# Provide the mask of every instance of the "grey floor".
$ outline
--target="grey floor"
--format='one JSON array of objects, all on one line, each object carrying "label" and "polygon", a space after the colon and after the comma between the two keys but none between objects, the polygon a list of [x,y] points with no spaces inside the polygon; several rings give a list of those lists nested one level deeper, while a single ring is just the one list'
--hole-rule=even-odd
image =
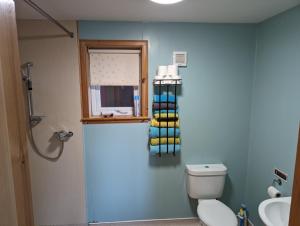
[{"label": "grey floor", "polygon": [[189,220],[163,221],[159,220],[159,221],[138,222],[131,222],[118,223],[114,223],[100,224],[96,226],[200,226],[199,220],[197,219],[191,219],[193,220]]},{"label": "grey floor", "polygon": [[83,224],[77,225],[65,225],[68,226],[198,226],[202,225],[200,224],[198,219],[189,219],[185,220],[164,220],[150,221],[134,222],[130,222],[112,223],[104,223],[87,225],[87,224],[81,225]]}]

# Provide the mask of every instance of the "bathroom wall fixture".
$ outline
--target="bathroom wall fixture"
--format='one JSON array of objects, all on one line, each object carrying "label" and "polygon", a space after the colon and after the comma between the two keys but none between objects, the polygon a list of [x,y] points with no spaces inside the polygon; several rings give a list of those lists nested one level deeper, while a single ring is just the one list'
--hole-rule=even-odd
[{"label": "bathroom wall fixture", "polygon": [[287,182],[288,176],[288,174],[277,168],[274,169],[274,174],[277,175],[275,176],[282,180],[286,182]]},{"label": "bathroom wall fixture", "polygon": [[57,140],[61,142],[65,142],[66,141],[71,137],[73,136],[73,132],[69,131],[70,132],[67,132],[63,130],[55,132],[54,131],[54,135]]},{"label": "bathroom wall fixture", "polygon": [[273,185],[278,184],[280,187],[282,184],[282,180],[279,178],[275,179],[273,179]]},{"label": "bathroom wall fixture", "polygon": [[150,0],[150,1],[160,4],[173,4],[178,3],[184,0]]}]

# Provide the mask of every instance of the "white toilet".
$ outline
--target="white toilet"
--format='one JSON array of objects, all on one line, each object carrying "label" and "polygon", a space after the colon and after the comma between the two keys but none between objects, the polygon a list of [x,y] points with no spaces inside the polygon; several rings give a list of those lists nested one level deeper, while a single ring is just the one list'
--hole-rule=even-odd
[{"label": "white toilet", "polygon": [[222,164],[202,164],[200,165],[186,165],[186,171],[187,175],[186,179],[187,191],[190,197],[194,199],[198,199],[198,204],[197,211],[200,221],[203,226],[237,226],[238,224],[237,219],[233,211],[223,203],[216,199],[222,196],[227,170],[226,166]]}]

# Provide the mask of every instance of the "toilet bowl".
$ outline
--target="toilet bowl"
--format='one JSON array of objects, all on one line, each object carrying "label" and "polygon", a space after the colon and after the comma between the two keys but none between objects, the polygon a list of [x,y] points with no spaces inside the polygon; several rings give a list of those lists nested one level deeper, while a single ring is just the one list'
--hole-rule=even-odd
[{"label": "toilet bowl", "polygon": [[186,180],[187,191],[190,197],[194,199],[198,199],[198,204],[197,211],[200,222],[202,226],[237,226],[238,224],[237,219],[233,211],[227,206],[223,203],[216,199],[221,197],[223,192],[227,170],[226,166],[222,164],[202,164],[200,165],[186,165],[186,171],[187,175]]},{"label": "toilet bowl", "polygon": [[210,200],[198,200],[198,204],[197,211],[200,221],[201,222],[203,226],[237,226],[237,219],[233,211],[223,203],[217,200],[212,199]]}]

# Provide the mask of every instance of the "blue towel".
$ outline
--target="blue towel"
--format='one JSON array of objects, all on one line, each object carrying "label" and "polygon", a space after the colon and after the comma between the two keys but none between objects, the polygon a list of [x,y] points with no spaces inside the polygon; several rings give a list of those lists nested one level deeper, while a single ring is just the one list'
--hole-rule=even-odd
[{"label": "blue towel", "polygon": [[[168,111],[168,113],[176,113],[175,112],[175,110],[166,110],[160,110],[161,113],[167,113],[167,112]],[[159,110],[155,110],[154,109],[153,114],[159,113]]]},{"label": "blue towel", "polygon": [[[167,102],[167,95],[163,94],[165,95],[160,95],[161,98],[159,98],[159,95],[154,95],[153,97],[153,101],[156,102],[160,102],[158,101],[163,102]],[[175,96],[173,95],[169,95],[168,100],[170,102],[175,102]]]},{"label": "blue towel", "polygon": [[[150,145],[150,154],[158,154],[159,152],[159,145]],[[161,153],[167,153],[167,145],[165,144],[166,145],[161,145]],[[168,148],[169,148],[168,153],[173,153],[174,149],[174,145],[172,144],[170,144]],[[175,151],[176,153],[180,151],[181,145],[177,144],[179,145],[175,145]]]},{"label": "blue towel", "polygon": [[[149,129],[149,136],[150,138],[154,138],[159,137],[159,127],[152,127],[152,125]],[[167,128],[161,128],[160,131],[161,129],[160,133],[160,137],[166,137],[167,135]],[[173,137],[174,135],[174,128],[168,128],[168,135],[169,137]],[[176,128],[175,133],[176,133],[175,136],[178,137],[180,136],[180,129],[178,128]]]}]

